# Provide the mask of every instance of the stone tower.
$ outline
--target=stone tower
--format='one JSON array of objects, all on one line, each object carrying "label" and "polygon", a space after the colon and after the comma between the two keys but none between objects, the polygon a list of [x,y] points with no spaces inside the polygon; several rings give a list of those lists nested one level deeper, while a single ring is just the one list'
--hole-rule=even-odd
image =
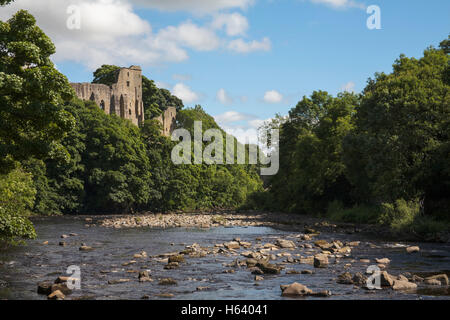
[{"label": "stone tower", "polygon": [[121,118],[131,120],[133,124],[138,125],[144,122],[144,111],[142,97],[142,69],[138,66],[132,66],[129,68],[122,68],[116,71],[116,81],[111,87],[103,84],[81,83],[71,83],[71,85],[80,99],[93,101],[107,114],[115,114]]},{"label": "stone tower", "polygon": [[176,126],[176,118],[177,112],[175,107],[168,107],[160,116],[156,118],[162,125],[162,135],[170,137]]}]

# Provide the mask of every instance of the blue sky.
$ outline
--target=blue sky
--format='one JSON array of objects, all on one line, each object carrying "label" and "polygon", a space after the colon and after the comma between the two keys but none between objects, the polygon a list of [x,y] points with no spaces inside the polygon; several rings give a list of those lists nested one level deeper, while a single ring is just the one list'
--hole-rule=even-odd
[{"label": "blue sky", "polygon": [[[162,87],[168,88],[185,98],[185,106],[202,105],[207,112],[215,116],[222,126],[239,137],[276,113],[286,114],[302,97],[320,89],[335,94],[345,89],[358,92],[363,89],[368,78],[378,71],[390,72],[394,60],[402,53],[419,58],[426,46],[439,44],[450,32],[450,0],[421,1],[393,0],[366,1],[332,0],[222,0],[213,1],[149,0],[73,0],[19,0],[11,8],[0,8],[2,20],[18,8],[30,9],[42,27],[54,40],[59,52],[54,59],[59,69],[73,82],[91,82],[93,69],[101,63],[114,63],[123,66],[138,64],[142,66],[144,74]],[[81,31],[65,30],[66,8],[71,2],[83,7],[81,18]],[[366,25],[367,18],[366,7],[373,4],[381,8],[381,30],[369,30]],[[241,47],[232,46],[232,41],[241,41]],[[137,51],[129,52],[137,42]],[[44,9],[45,5],[52,6],[51,10]]]}]

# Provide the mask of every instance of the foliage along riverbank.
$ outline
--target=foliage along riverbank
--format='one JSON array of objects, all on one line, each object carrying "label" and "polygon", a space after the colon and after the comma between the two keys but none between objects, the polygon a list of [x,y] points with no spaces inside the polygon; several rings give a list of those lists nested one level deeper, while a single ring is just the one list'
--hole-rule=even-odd
[{"label": "foliage along riverbank", "polygon": [[266,126],[280,128],[280,172],[269,180],[266,191],[256,196],[254,201],[264,209],[300,213],[319,213],[338,221],[374,223],[388,227],[395,231],[422,234],[434,234],[450,228],[450,83],[449,48],[450,40],[444,40],[438,49],[431,47],[426,49],[422,58],[418,59],[402,56],[393,64],[393,72],[389,74],[376,73],[361,94],[343,92],[334,97],[323,91],[314,92],[310,97],[304,97],[289,113],[287,117],[279,117]]}]

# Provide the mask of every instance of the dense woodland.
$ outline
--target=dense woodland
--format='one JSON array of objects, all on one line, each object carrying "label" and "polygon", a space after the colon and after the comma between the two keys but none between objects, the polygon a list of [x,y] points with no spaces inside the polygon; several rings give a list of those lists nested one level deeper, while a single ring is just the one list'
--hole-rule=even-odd
[{"label": "dense woodland", "polygon": [[[157,88],[152,80],[143,77],[143,96],[146,122],[140,127],[114,115],[107,115],[92,102],[77,99],[65,76],[57,71],[50,58],[55,52],[55,46],[36,24],[35,19],[27,11],[20,11],[7,22],[0,21],[0,240],[11,242],[24,238],[36,237],[29,215],[86,214],[184,211],[226,208],[240,208],[322,215],[338,220],[377,223],[396,228],[409,228],[416,232],[437,232],[446,228],[450,215],[450,96],[449,40],[443,41],[437,49],[431,47],[425,50],[423,59],[401,57],[396,61],[390,74],[378,73],[370,80],[362,93],[342,93],[334,97],[323,91],[314,92],[310,97],[305,97],[284,117],[279,116],[263,127],[262,131],[275,127],[280,129],[280,170],[278,174],[263,181],[259,175],[259,165],[174,165],[170,157],[174,142],[160,134],[160,124],[154,118],[169,106],[177,106],[177,127],[193,130],[193,121],[203,121],[203,129],[219,128],[214,119],[199,106],[189,109],[167,90]],[[116,66],[105,65],[94,72],[94,83],[111,84]]]}]

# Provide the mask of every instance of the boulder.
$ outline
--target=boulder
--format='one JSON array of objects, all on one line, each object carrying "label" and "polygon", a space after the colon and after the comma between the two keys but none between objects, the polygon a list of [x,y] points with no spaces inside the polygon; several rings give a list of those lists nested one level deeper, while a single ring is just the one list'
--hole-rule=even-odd
[{"label": "boulder", "polygon": [[68,295],[72,293],[72,290],[68,288],[67,283],[60,283],[56,284],[53,284],[51,287],[51,292],[59,291],[63,293],[64,295]]},{"label": "boulder", "polygon": [[407,253],[412,253],[421,251],[419,250],[421,249],[417,246],[411,246],[406,248]]},{"label": "boulder", "polygon": [[281,248],[295,248],[295,243],[293,241],[289,240],[281,239],[277,239],[276,241],[276,245]]},{"label": "boulder", "polygon": [[393,290],[415,290],[417,287],[418,286],[414,283],[408,281],[398,280],[394,280],[394,285],[392,286]]},{"label": "boulder", "polygon": [[431,276],[426,278],[425,280],[431,280],[435,279],[438,280],[442,283],[448,286],[449,284],[449,280],[447,275],[445,274],[439,274],[437,275]]},{"label": "boulder", "polygon": [[328,257],[325,255],[317,254],[319,255],[314,256],[314,267],[319,268],[323,268],[327,267],[329,262],[328,261]]},{"label": "boulder", "polygon": [[309,264],[313,265],[314,263],[314,258],[313,256],[309,256],[311,257],[301,258],[299,259],[299,263],[302,264]]},{"label": "boulder", "polygon": [[409,281],[409,279],[403,275],[401,274],[399,275],[398,275],[397,279],[403,281]]},{"label": "boulder", "polygon": [[179,263],[177,262],[170,262],[165,266],[164,267],[165,270],[170,270],[175,269],[179,267]]},{"label": "boulder", "polygon": [[324,250],[328,249],[332,247],[332,244],[329,243],[325,240],[318,240],[314,242],[315,246],[316,246],[322,249],[323,250]]},{"label": "boulder", "polygon": [[49,295],[52,291],[51,292],[51,288],[53,284],[53,283],[49,281],[45,281],[38,284],[38,286],[37,293],[40,294]]},{"label": "boulder", "polygon": [[333,294],[330,293],[332,292],[328,290],[324,290],[317,292],[313,292],[309,294],[309,296],[322,297],[329,297]]},{"label": "boulder", "polygon": [[376,259],[376,263],[385,265],[390,263],[390,260],[387,258],[376,258],[375,261]]},{"label": "boulder", "polygon": [[94,250],[92,247],[84,245],[83,245],[78,249],[81,251],[89,251]]},{"label": "boulder", "polygon": [[338,276],[337,283],[342,284],[353,284],[352,275],[348,272],[346,272]]},{"label": "boulder", "polygon": [[146,282],[153,281],[150,277],[150,275],[149,270],[143,270],[145,271],[140,271],[138,276],[139,282]]},{"label": "boulder", "polygon": [[367,277],[365,277],[362,273],[358,272],[353,276],[352,280],[355,285],[364,286],[367,284]]},{"label": "boulder", "polygon": [[256,266],[262,271],[266,274],[279,274],[281,270],[281,268],[275,265],[265,261],[259,261]]},{"label": "boulder", "polygon": [[235,241],[229,241],[231,242],[224,243],[224,245],[228,250],[233,249],[239,249],[240,247],[240,246],[239,242]]},{"label": "boulder", "polygon": [[422,282],[425,280],[421,277],[416,275],[414,275],[411,277],[411,281],[414,282]]},{"label": "boulder", "polygon": [[314,274],[314,271],[310,270],[303,270],[302,269],[301,274]]},{"label": "boulder", "polygon": [[161,279],[158,284],[161,285],[176,285],[177,283],[177,281],[172,278],[163,278],[165,279]]},{"label": "boulder", "polygon": [[393,276],[389,275],[386,271],[382,271],[381,273],[380,271],[380,285],[383,287],[392,287],[394,284],[394,280],[395,280]]},{"label": "boulder", "polygon": [[296,282],[292,284],[287,286],[280,286],[280,287],[282,291],[282,296],[304,296],[309,295],[313,293],[312,290],[301,284]]},{"label": "boulder", "polygon": [[113,280],[109,280],[108,283],[108,284],[112,285],[115,284],[119,284],[131,281],[130,279],[111,279]]},{"label": "boulder", "polygon": [[425,279],[424,282],[424,284],[431,285],[441,286],[441,281],[440,281],[436,279]]},{"label": "boulder", "polygon": [[264,273],[260,268],[256,267],[251,267],[253,268],[250,268],[252,274],[259,275],[265,274]]},{"label": "boulder", "polygon": [[182,255],[171,255],[173,256],[169,256],[168,261],[169,263],[174,262],[180,263],[185,261],[184,256]]},{"label": "boulder", "polygon": [[50,300],[63,300],[65,299],[65,295],[59,290],[56,290],[49,294],[47,298]]},{"label": "boulder", "polygon": [[257,275],[256,274],[254,280],[257,281],[262,281],[265,279],[261,276]]},{"label": "boulder", "polygon": [[58,284],[59,283],[65,283],[70,280],[73,280],[70,277],[66,276],[59,276],[55,281],[54,283]]}]

